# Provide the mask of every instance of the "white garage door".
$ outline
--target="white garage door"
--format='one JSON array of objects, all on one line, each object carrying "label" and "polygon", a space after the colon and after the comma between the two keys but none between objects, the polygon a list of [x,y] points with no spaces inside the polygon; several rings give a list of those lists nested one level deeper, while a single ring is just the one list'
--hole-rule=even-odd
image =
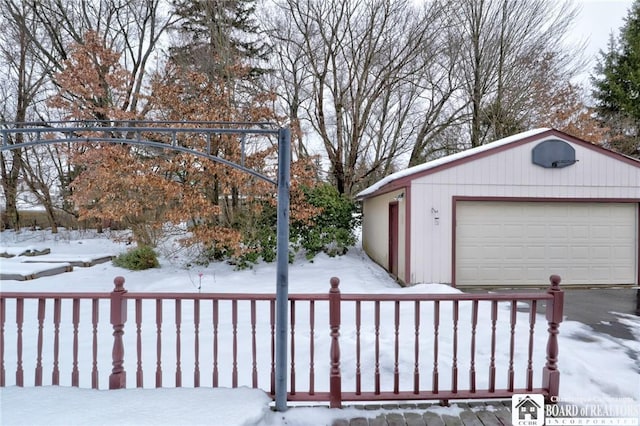
[{"label": "white garage door", "polygon": [[464,201],[456,204],[456,228],[455,265],[457,285],[547,285],[549,274],[561,275],[563,284],[636,284],[638,221],[636,204],[608,203],[482,202]]}]

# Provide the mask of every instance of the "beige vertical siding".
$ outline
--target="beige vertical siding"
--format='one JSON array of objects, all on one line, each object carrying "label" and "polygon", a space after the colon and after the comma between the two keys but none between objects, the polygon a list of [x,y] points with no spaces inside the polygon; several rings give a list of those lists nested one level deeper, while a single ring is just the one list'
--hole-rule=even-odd
[{"label": "beige vertical siding", "polygon": [[[389,204],[397,199],[400,194],[406,192],[403,190],[398,190],[392,192],[368,199],[364,200],[363,205],[363,219],[362,240],[363,248],[374,261],[387,269],[389,261],[388,245],[389,237]],[[398,253],[398,277],[401,281],[406,282],[405,269],[406,217],[406,195],[398,204],[398,224],[399,230]]]},{"label": "beige vertical siding", "polygon": [[[640,169],[611,157],[577,144],[570,144],[576,149],[577,164],[559,169],[546,169],[531,163],[531,149],[543,139],[509,149],[412,180],[411,190],[411,276],[409,281],[413,283],[423,282],[450,283],[452,279],[452,227],[453,219],[452,200],[454,196],[538,198],[569,198],[592,199],[604,198],[640,199]],[[386,266],[384,255],[387,251],[385,219],[381,218],[371,225],[381,234],[376,237],[369,236],[367,248],[380,252],[376,261]],[[379,210],[387,214],[387,208],[379,209],[379,202],[384,206],[389,196],[385,194],[368,200],[369,210]],[[374,228],[367,231],[375,233]],[[378,215],[370,211],[371,216]]]}]

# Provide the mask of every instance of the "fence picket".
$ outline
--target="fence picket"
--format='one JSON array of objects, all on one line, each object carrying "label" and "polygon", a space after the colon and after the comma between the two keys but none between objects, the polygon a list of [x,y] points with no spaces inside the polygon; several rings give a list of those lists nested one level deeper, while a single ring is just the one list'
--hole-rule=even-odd
[{"label": "fence picket", "polygon": [[135,311],[136,333],[136,358],[137,362],[136,377],[136,387],[141,388],[143,387],[144,378],[142,364],[142,299],[135,299]]},{"label": "fence picket", "polygon": [[5,364],[5,353],[4,349],[5,345],[4,343],[5,339],[5,332],[6,310],[6,301],[3,297],[0,301],[0,387],[6,387],[6,381],[5,377],[6,373]]},{"label": "fence picket", "polygon": [[413,392],[415,394],[419,394],[420,382],[419,353],[420,353],[420,309],[421,303],[417,299],[414,303],[414,353]]},{"label": "fence picket", "polygon": [[219,307],[218,300],[213,300],[212,306],[213,308],[212,321],[213,319],[213,368],[212,379],[213,387],[218,387],[219,380],[218,361],[218,336],[219,314]]},{"label": "fence picket", "polygon": [[516,310],[517,306],[517,302],[513,299],[510,306],[510,342],[509,355],[508,378],[508,382],[507,389],[512,392],[514,388],[514,367],[515,345],[515,328],[517,319]]},{"label": "fence picket", "polygon": [[494,300],[495,301],[491,301],[491,352],[489,370],[489,392],[495,392],[496,374],[495,354],[496,352],[496,328],[498,312],[498,302]]},{"label": "fence picket", "polygon": [[93,297],[92,302],[92,362],[91,381],[91,385],[92,389],[98,389],[99,387],[98,355],[98,334],[99,312],[99,299]]},{"label": "fence picket", "polygon": [[476,337],[478,317],[478,308],[479,300],[472,300],[471,327],[471,343],[470,366],[470,392],[475,394],[476,390],[476,368],[475,364],[476,348]]},{"label": "fence picket", "polygon": [[175,304],[175,316],[176,338],[176,343],[175,347],[176,355],[176,361],[175,384],[176,387],[182,387],[182,380],[181,357],[181,336],[182,314],[181,307],[182,307],[180,299],[176,299]]},{"label": "fence picket", "polygon": [[200,387],[200,365],[199,361],[200,353],[200,346],[199,342],[200,334],[200,300],[195,299],[193,304],[194,308],[194,387]]},{"label": "fence picket", "polygon": [[269,304],[270,314],[269,316],[270,320],[269,324],[270,328],[270,357],[271,361],[270,376],[270,395],[275,396],[275,299],[271,299]]},{"label": "fence picket", "polygon": [[161,359],[162,349],[162,328],[163,312],[162,299],[157,299],[156,302],[156,365],[155,384],[156,388],[162,387],[162,363]]},{"label": "fence picket", "polygon": [[251,329],[252,353],[251,357],[252,361],[252,388],[258,388],[258,379],[257,356],[257,352],[256,329],[256,301],[252,299],[250,308],[251,310]]},{"label": "fence picket", "polygon": [[309,303],[309,309],[310,313],[309,318],[310,335],[309,350],[309,394],[314,396],[315,392],[315,364],[314,360],[315,356],[315,346],[314,348],[315,340],[315,301],[311,300]]},{"label": "fence picket", "polygon": [[459,310],[459,301],[455,300],[453,303],[453,341],[452,374],[452,381],[451,386],[452,392],[456,393],[458,390],[458,365],[457,367],[458,359],[458,332]]},{"label": "fence picket", "polygon": [[529,335],[528,350],[527,369],[526,390],[530,392],[533,387],[533,364],[534,342],[534,330],[536,321],[537,301],[532,299],[530,307],[529,320]]},{"label": "fence picket", "polygon": [[290,389],[289,391],[291,395],[296,395],[296,385],[295,362],[295,350],[296,346],[295,341],[296,311],[296,305],[295,300],[291,300],[289,308],[290,316],[290,321],[289,325],[290,329],[290,373],[289,372],[290,380]]},{"label": "fence picket", "polygon": [[374,372],[375,382],[375,394],[379,396],[381,387],[380,386],[380,301],[375,301],[374,309],[375,335],[375,368]]},{"label": "fence picket", "polygon": [[394,385],[393,387],[394,391],[393,392],[397,394],[399,391],[400,384],[399,383],[399,361],[400,349],[399,339],[400,317],[400,302],[395,300],[394,307],[394,360],[393,381]]},{"label": "fence picket", "polygon": [[42,362],[43,340],[43,334],[44,322],[46,306],[46,299],[40,298],[38,301],[38,327],[37,350],[37,355],[35,375],[35,386],[42,386]]},{"label": "fence picket", "polygon": [[73,361],[72,374],[71,378],[72,386],[77,387],[79,386],[78,354],[78,330],[80,319],[80,299],[74,298],[72,303],[72,307],[73,339]]},{"label": "fence picket", "polygon": [[17,355],[16,378],[16,386],[24,386],[23,356],[22,354],[23,350],[23,332],[24,310],[24,299],[20,298],[17,301],[16,313],[17,335]]},{"label": "fence picket", "polygon": [[356,381],[356,394],[359,395],[361,394],[361,301],[356,301],[355,304],[356,314],[355,312],[356,340],[356,371],[355,375]]},{"label": "fence picket", "polygon": [[439,391],[439,382],[438,359],[439,352],[438,349],[439,330],[440,312],[440,303],[437,299],[434,303],[434,334],[433,353],[432,392],[437,395]]},{"label": "fence picket", "polygon": [[233,332],[232,345],[233,356],[232,367],[232,387],[234,388],[238,387],[238,350],[237,337],[238,315],[238,309],[237,304],[238,302],[235,298],[232,302],[232,334]]},{"label": "fence picket", "polygon": [[54,298],[54,315],[53,319],[54,323],[54,360],[52,376],[52,385],[59,385],[59,341],[60,331],[61,309],[61,298]]}]

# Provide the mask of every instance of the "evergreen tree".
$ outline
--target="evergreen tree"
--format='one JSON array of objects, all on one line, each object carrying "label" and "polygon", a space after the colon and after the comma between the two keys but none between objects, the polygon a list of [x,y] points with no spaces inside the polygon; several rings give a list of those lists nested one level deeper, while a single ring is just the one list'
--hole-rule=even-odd
[{"label": "evergreen tree", "polygon": [[226,78],[237,77],[236,67],[242,66],[242,76],[252,78],[267,71],[262,66],[269,54],[269,46],[261,41],[258,36],[259,28],[254,19],[256,6],[254,0],[173,0],[174,13],[182,18],[179,30],[183,37],[183,45],[172,48],[172,58],[180,65],[190,67],[195,71],[211,76],[221,76]]},{"label": "evergreen tree", "polygon": [[609,129],[609,136],[606,142],[610,148],[625,154],[640,158],[640,0],[635,0],[626,18],[617,40],[611,37],[607,52],[601,52],[601,56],[595,69],[595,75],[591,78],[594,86],[593,95],[596,100],[596,109],[603,126]]}]

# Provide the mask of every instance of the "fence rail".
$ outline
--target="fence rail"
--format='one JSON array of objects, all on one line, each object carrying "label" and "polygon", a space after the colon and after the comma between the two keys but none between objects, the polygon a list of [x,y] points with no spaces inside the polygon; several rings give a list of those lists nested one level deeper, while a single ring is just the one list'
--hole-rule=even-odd
[{"label": "fence rail", "polygon": [[[344,401],[387,400],[434,400],[504,398],[517,393],[541,393],[548,398],[558,395],[559,382],[557,337],[564,304],[559,276],[552,276],[548,292],[484,294],[341,294],[338,279],[332,277],[328,294],[289,294],[289,360],[288,401],[328,401],[331,407],[340,407]],[[276,321],[275,294],[187,293],[151,293],[127,292],[122,278],[117,276],[112,293],[44,293],[0,292],[0,386],[59,385],[112,389],[130,387],[227,387],[250,386],[275,396],[275,339]]]}]

